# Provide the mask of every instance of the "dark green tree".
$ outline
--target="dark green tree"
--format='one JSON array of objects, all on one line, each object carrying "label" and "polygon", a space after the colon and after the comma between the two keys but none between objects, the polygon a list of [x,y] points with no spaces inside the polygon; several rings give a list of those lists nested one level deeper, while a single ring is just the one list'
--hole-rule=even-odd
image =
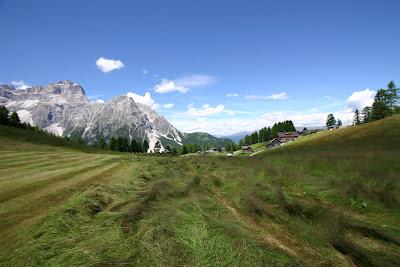
[{"label": "dark green tree", "polygon": [[339,118],[337,121],[337,128],[340,128],[342,126],[342,122]]},{"label": "dark green tree", "polygon": [[0,106],[0,124],[6,125],[10,124],[9,119],[9,112],[6,107],[2,106]]},{"label": "dark green tree", "polygon": [[244,140],[242,139],[240,139],[239,144],[240,147],[244,145]]},{"label": "dark green tree", "polygon": [[159,153],[162,147],[161,143],[157,140],[157,141],[154,146],[154,151],[155,153]]},{"label": "dark green tree", "polygon": [[362,123],[367,123],[371,121],[372,121],[372,107],[368,106],[367,106],[363,108],[362,113]]},{"label": "dark green tree", "polygon": [[142,147],[144,152],[147,153],[148,149],[149,149],[149,145],[147,139],[144,139]]},{"label": "dark green tree", "polygon": [[382,119],[393,114],[393,112],[390,107],[390,97],[386,89],[379,89],[375,97],[374,102],[372,106],[372,111],[371,118],[373,121],[377,120]]},{"label": "dark green tree", "polygon": [[184,145],[182,146],[182,150],[181,154],[184,155],[188,153],[188,150],[186,145]]},{"label": "dark green tree", "polygon": [[387,86],[387,90],[388,104],[393,113],[395,113],[397,105],[399,100],[399,96],[398,91],[399,93],[399,88],[397,88],[395,83],[393,82],[395,81],[390,81],[388,85]]},{"label": "dark green tree", "polygon": [[21,127],[21,123],[18,115],[16,112],[12,112],[9,119],[10,125],[14,126],[15,127]]},{"label": "dark green tree", "polygon": [[130,145],[130,152],[131,152],[135,153],[140,152],[139,149],[138,142],[134,139],[132,139]]},{"label": "dark green tree", "polygon": [[334,128],[336,124],[336,120],[333,115],[334,114],[328,114],[326,122],[326,127],[329,129]]},{"label": "dark green tree", "polygon": [[360,114],[358,109],[356,108],[354,112],[354,119],[353,124],[356,125],[360,125],[361,123]]},{"label": "dark green tree", "polygon": [[109,150],[116,151],[117,149],[117,140],[113,137],[112,136],[109,142]]},{"label": "dark green tree", "polygon": [[97,147],[103,149],[104,149],[108,146],[107,145],[105,141],[104,138],[100,138],[97,144]]}]

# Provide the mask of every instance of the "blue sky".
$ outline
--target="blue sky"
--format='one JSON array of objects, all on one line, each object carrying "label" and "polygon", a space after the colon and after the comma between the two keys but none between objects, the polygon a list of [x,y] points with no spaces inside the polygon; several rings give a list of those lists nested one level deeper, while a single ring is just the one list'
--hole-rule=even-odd
[{"label": "blue sky", "polygon": [[219,135],[256,129],[283,119],[293,119],[297,127],[322,124],[328,112],[332,112],[346,122],[351,121],[351,108],[369,104],[375,90],[385,86],[390,79],[400,82],[400,22],[399,18],[400,0],[353,1],[349,0],[323,1],[288,1],[125,1],[38,1],[0,0],[0,82],[33,85],[43,84],[68,79],[80,83],[92,99],[107,99],[131,92],[133,97],[154,107],[182,131],[204,131]]}]

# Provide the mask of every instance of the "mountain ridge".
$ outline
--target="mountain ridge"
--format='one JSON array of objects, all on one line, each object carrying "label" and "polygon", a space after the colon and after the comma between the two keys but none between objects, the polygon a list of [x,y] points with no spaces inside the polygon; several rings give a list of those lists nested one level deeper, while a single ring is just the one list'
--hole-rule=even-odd
[{"label": "mountain ridge", "polygon": [[160,152],[164,152],[164,146],[168,145],[178,147],[184,143],[186,133],[181,132],[149,106],[134,101],[131,97],[124,95],[114,97],[103,103],[90,101],[81,85],[68,79],[43,86],[35,86],[23,89],[18,89],[11,85],[0,85],[0,105],[4,105],[11,111],[16,111],[22,121],[38,127],[59,136],[67,136],[71,138],[81,138],[88,144],[93,144],[101,138],[107,141],[112,137],[124,137],[130,140],[134,139],[143,142],[146,138],[150,146],[148,152],[154,152],[154,147],[158,140],[161,144]]}]

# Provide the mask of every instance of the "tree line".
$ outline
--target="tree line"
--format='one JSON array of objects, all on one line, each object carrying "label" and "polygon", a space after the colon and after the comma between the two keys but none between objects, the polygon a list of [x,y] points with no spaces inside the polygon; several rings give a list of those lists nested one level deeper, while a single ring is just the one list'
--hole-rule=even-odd
[{"label": "tree line", "polygon": [[128,138],[120,137],[116,137],[112,136],[109,141],[107,145],[106,141],[102,138],[101,137],[96,145],[96,146],[103,149],[108,149],[112,151],[126,152],[133,153],[140,153],[147,152],[149,146],[148,142],[145,138],[143,142],[137,140],[133,138],[130,142]]},{"label": "tree line", "polygon": [[63,137],[57,136],[42,129],[36,126],[33,126],[28,123],[22,123],[17,113],[15,112],[10,112],[5,106],[0,106],[0,124],[23,129],[33,133],[25,134],[23,135],[26,139],[33,142],[44,143],[59,146],[73,147],[76,148],[91,149],[91,147],[86,145],[82,139],[71,139],[67,137]]},{"label": "tree line", "polygon": [[214,146],[211,144],[200,145],[198,144],[183,144],[180,148],[178,152],[181,156],[182,155],[190,153],[196,153],[200,151],[204,152],[214,147],[220,151],[224,149],[228,152],[232,152],[240,148],[233,142],[225,142],[223,146]]},{"label": "tree line", "polygon": [[376,94],[372,106],[367,106],[363,108],[361,113],[359,109],[355,109],[354,114],[354,119],[353,124],[358,125],[369,122],[379,120],[392,115],[396,114],[400,114],[400,100],[399,89],[396,85],[394,81],[390,81],[388,84],[386,89],[379,89]]},{"label": "tree line", "polygon": [[[48,132],[36,126],[33,126],[28,123],[22,123],[17,113],[15,112],[10,112],[5,106],[0,106],[0,124],[15,127],[29,130],[34,132],[44,141],[53,144],[63,146],[81,147],[90,148],[106,149],[114,151],[137,153],[147,152],[149,145],[145,138],[143,142],[133,139],[130,143],[127,138],[119,137],[111,137],[110,141],[107,143],[104,138],[100,138],[98,142],[94,142],[90,145],[87,145],[83,139],[79,138],[71,139],[67,136],[61,137]],[[161,148],[161,144],[159,142],[155,146],[155,148]]]},{"label": "tree line", "polygon": [[277,137],[278,132],[291,132],[296,131],[296,130],[292,121],[291,120],[287,120],[285,121],[276,123],[271,127],[273,128],[267,127],[265,127],[248,135],[247,135],[242,139],[239,142],[239,146],[247,145],[251,145],[257,143],[265,142],[273,139]]}]

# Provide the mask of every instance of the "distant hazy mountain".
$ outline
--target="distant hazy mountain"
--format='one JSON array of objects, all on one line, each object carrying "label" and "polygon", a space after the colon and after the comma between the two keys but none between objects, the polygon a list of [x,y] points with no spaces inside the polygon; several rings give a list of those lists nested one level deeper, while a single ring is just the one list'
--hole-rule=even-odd
[{"label": "distant hazy mountain", "polygon": [[240,139],[244,138],[247,135],[251,134],[253,132],[238,132],[240,133],[231,134],[233,135],[223,136],[218,137],[220,138],[224,138],[232,140],[236,143],[239,143]]},{"label": "distant hazy mountain", "polygon": [[167,144],[171,146],[180,146],[184,143],[195,143],[202,144],[210,142],[214,145],[223,144],[224,141],[207,134],[185,134],[179,131],[164,118],[148,106],[134,101],[130,96],[119,96],[103,103],[93,102],[88,99],[83,88],[77,83],[70,81],[60,81],[46,86],[36,86],[25,89],[17,89],[10,85],[0,85],[0,105],[6,106],[9,110],[17,112],[21,120],[46,130],[59,136],[67,136],[73,138],[82,138],[88,144],[96,142],[102,137],[107,141],[112,137],[125,137],[130,140],[134,139],[142,141],[146,138],[149,143],[149,152],[153,150],[155,143],[160,140],[163,149]]}]

